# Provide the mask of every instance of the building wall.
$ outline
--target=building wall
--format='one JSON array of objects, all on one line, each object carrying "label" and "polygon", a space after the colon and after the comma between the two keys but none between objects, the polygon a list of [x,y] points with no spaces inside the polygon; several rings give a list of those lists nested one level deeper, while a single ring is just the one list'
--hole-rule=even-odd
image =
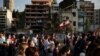
[{"label": "building wall", "polygon": [[[73,32],[77,32],[79,30],[78,25],[78,13],[76,12],[79,12],[75,9],[72,9],[72,8],[68,10],[65,9],[63,10],[64,9],[60,10],[60,17],[61,21],[66,20],[66,17],[68,17],[71,22],[71,25]],[[73,15],[73,11],[75,14],[76,15]]]},{"label": "building wall", "polygon": [[4,0],[3,3],[3,7],[7,7],[7,9],[11,10],[13,13],[14,7],[14,0]]},{"label": "building wall", "polygon": [[9,5],[9,11],[10,9],[13,13],[14,7],[14,0],[10,0]]},{"label": "building wall", "polygon": [[[30,5],[26,5],[25,12],[25,27],[27,27],[28,26],[31,30],[32,28],[33,32],[42,32],[45,24],[49,22],[48,21],[50,18],[50,12],[51,2],[52,4],[51,0],[32,0],[32,4]],[[45,27],[47,27],[46,25]]]},{"label": "building wall", "polygon": [[7,8],[1,8],[0,11],[0,28],[3,30],[10,28],[11,28],[12,15],[12,12],[11,11],[6,9]]},{"label": "building wall", "polygon": [[51,8],[50,12],[51,10],[51,19],[54,19],[53,16],[55,13],[59,15],[59,4],[57,3],[53,4],[52,4]]},{"label": "building wall", "polygon": [[53,13],[58,13],[59,11],[59,4],[58,3],[56,4],[52,4],[51,11]]},{"label": "building wall", "polygon": [[7,27],[10,28],[11,28],[11,24],[13,19],[12,16],[12,12],[9,10],[7,10],[7,16],[6,14],[7,18]]},{"label": "building wall", "polygon": [[[73,21],[73,28],[74,32],[76,32],[80,30],[78,23],[79,21],[78,14],[78,10],[76,9],[72,9],[72,11],[73,19],[72,17]],[[74,16],[73,14],[74,12],[75,14]]]},{"label": "building wall", "polygon": [[95,9],[94,14],[95,24],[95,28],[96,30],[99,26],[100,28],[100,9]]},{"label": "building wall", "polygon": [[88,19],[89,19],[90,23],[90,30],[92,30],[93,32],[95,24],[94,19],[95,21],[94,16],[94,3],[93,3],[90,1],[80,1],[80,11],[86,12],[85,13],[85,18]]}]

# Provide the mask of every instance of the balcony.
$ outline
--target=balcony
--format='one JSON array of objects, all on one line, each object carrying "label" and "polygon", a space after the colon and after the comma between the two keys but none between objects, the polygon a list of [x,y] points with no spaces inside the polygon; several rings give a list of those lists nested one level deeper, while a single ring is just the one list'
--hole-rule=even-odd
[{"label": "balcony", "polygon": [[31,5],[40,6],[48,6],[50,4],[46,3],[48,4],[33,4]]},{"label": "balcony", "polygon": [[24,12],[27,14],[49,14],[49,12]]},{"label": "balcony", "polygon": [[49,2],[49,0],[32,0],[32,3],[37,2]]},{"label": "balcony", "polygon": [[78,26],[84,26],[84,22],[78,22]]},{"label": "balcony", "polygon": [[31,26],[39,26],[37,27],[41,26],[40,27],[44,25],[40,24],[31,24]]},{"label": "balcony", "polygon": [[48,18],[48,16],[26,16],[26,18],[32,18],[37,19],[44,18]]},{"label": "balcony", "polygon": [[38,10],[36,11],[41,10],[50,10],[47,8],[35,8],[30,10]]},{"label": "balcony", "polygon": [[38,7],[36,6],[31,7],[33,6],[29,7],[26,7],[25,10],[49,10],[49,9],[48,5],[47,7],[43,6]]},{"label": "balcony", "polygon": [[31,26],[32,29],[39,29],[43,28],[42,24],[41,26],[38,26],[34,25],[36,26]]}]

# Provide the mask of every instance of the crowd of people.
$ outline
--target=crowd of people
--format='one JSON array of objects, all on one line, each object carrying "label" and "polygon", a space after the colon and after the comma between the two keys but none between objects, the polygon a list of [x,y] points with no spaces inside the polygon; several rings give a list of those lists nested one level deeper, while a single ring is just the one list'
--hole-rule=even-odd
[{"label": "crowd of people", "polygon": [[1,32],[0,35],[0,56],[100,56],[100,29],[95,30],[97,31],[86,33],[79,33],[75,34],[73,33],[67,33],[66,36],[63,41],[60,41],[56,39],[56,37],[57,39],[56,34],[44,34],[42,37],[41,34],[35,34],[35,36],[30,36],[22,35],[18,36],[13,34],[5,34]]}]

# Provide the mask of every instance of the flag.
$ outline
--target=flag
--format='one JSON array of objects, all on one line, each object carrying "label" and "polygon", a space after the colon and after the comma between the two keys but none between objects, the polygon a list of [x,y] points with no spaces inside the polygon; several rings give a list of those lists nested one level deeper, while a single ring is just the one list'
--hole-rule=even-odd
[{"label": "flag", "polygon": [[60,23],[59,27],[61,28],[59,29],[64,29],[65,27],[65,22],[63,21],[64,22]]},{"label": "flag", "polygon": [[64,23],[66,24],[64,25],[67,25],[71,22],[68,20],[67,19]]},{"label": "flag", "polygon": [[70,24],[70,21],[68,20],[63,21],[62,23],[60,23],[59,27],[62,29],[66,27],[66,26]]},{"label": "flag", "polygon": [[64,26],[64,22],[63,22],[58,26],[63,27]]}]

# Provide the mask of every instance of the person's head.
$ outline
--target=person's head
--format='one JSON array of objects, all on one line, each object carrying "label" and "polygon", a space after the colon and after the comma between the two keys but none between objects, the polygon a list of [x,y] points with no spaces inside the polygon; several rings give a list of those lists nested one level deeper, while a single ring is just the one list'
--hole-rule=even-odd
[{"label": "person's head", "polygon": [[35,44],[33,40],[29,40],[28,43],[29,47],[35,47]]},{"label": "person's head", "polygon": [[9,40],[11,37],[11,35],[9,35],[8,38]]},{"label": "person's head", "polygon": [[13,34],[13,38],[16,38],[15,34],[14,36]]},{"label": "person's head", "polygon": [[84,52],[82,52],[81,51],[80,56],[86,56]]},{"label": "person's head", "polygon": [[55,42],[55,47],[59,47],[60,45],[60,43],[59,42]]},{"label": "person's head", "polygon": [[36,47],[34,50],[33,56],[39,56],[39,51]]},{"label": "person's head", "polygon": [[34,37],[39,38],[39,34],[35,34],[37,35]]},{"label": "person's head", "polygon": [[25,38],[25,36],[22,36],[23,41]]},{"label": "person's head", "polygon": [[83,33],[82,35],[82,39],[86,40],[87,38],[87,34]]},{"label": "person's head", "polygon": [[64,46],[60,51],[61,54],[60,55],[64,56],[72,54],[71,53],[70,47]]},{"label": "person's head", "polygon": [[38,48],[34,47],[35,48],[30,48],[29,50],[30,56],[39,56],[39,52]]},{"label": "person's head", "polygon": [[49,35],[45,35],[44,39],[49,39],[51,37]]},{"label": "person's head", "polygon": [[0,35],[3,36],[5,35],[3,34],[2,32]]}]

